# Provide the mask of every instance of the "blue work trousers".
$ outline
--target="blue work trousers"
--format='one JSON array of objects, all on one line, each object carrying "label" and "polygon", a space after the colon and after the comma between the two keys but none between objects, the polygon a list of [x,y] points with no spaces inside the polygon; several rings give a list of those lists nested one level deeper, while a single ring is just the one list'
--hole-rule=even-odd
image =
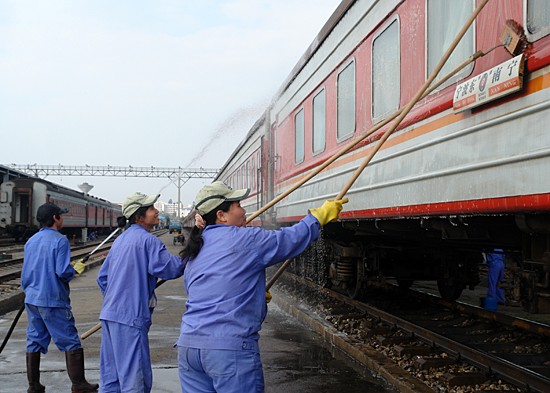
[{"label": "blue work trousers", "polygon": [[70,308],[62,307],[41,307],[26,303],[25,306],[28,318],[28,324],[26,334],[26,352],[39,352],[45,354],[47,353],[49,344],[53,340],[58,349],[63,352],[76,350],[81,348],[81,344],[75,324],[74,318]]},{"label": "blue work trousers", "polygon": [[239,350],[200,349],[178,346],[178,355],[179,375],[183,393],[264,393],[264,382],[262,366],[259,353],[255,351]]},{"label": "blue work trousers", "polygon": [[149,393],[152,388],[152,373],[148,337],[148,329],[142,329],[110,321],[101,320],[102,328],[102,338],[100,350],[100,393]]},{"label": "blue work trousers", "polygon": [[499,283],[504,280],[504,264],[501,260],[497,260],[489,262],[488,275],[488,283],[487,296],[492,297],[496,297],[499,303],[504,304],[505,302],[505,294],[503,289],[499,287]]}]

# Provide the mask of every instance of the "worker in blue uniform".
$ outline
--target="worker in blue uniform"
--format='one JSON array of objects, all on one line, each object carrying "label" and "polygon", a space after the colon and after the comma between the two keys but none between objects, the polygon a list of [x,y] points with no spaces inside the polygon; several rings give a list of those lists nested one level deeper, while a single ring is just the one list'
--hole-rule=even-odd
[{"label": "worker in blue uniform", "polygon": [[495,248],[493,253],[486,253],[486,258],[488,266],[488,281],[487,296],[489,297],[496,298],[499,304],[505,304],[505,294],[503,289],[499,287],[499,283],[504,280],[505,255],[503,249]]},{"label": "worker in blue uniform", "polygon": [[130,225],[115,241],[98,274],[97,282],[104,297],[100,318],[102,327],[102,338],[100,352],[100,372],[101,392],[150,392],[152,387],[152,373],[149,348],[148,334],[151,323],[151,316],[156,303],[155,289],[157,278],[168,280],[180,277],[183,273],[185,265],[180,257],[171,255],[161,241],[149,232],[159,223],[158,210],[153,206],[160,195],[147,196],[141,193],[134,193],[125,200],[122,207],[123,216],[128,220]]},{"label": "worker in blue uniform", "polygon": [[62,209],[49,201],[38,208],[36,217],[41,226],[40,230],[26,242],[24,249],[24,260],[21,276],[21,284],[25,294],[25,307],[28,319],[26,346],[26,362],[29,387],[27,393],[44,392],[45,388],[40,382],[40,356],[47,353],[50,341],[53,340],[60,351],[65,352],[67,370],[71,381],[73,392],[95,392],[100,385],[88,383],[85,378],[84,365],[84,355],[71,309],[69,295],[69,281],[85,270],[85,265],[81,262],[71,265],[69,240],[58,231],[63,227],[63,213],[67,213],[68,209]]},{"label": "worker in blue uniform", "polygon": [[266,299],[265,268],[298,255],[312,242],[318,238],[321,226],[337,219],[343,205],[347,200],[326,201],[321,208],[312,209],[308,215],[295,225],[275,231],[266,230],[256,227],[244,227],[246,222],[245,211],[239,204],[249,193],[249,189],[233,190],[222,182],[216,181],[200,190],[195,200],[195,207],[205,223],[205,229],[193,228],[181,255],[187,262],[184,281],[188,299],[182,319],[180,335],[177,343],[180,380],[183,392],[196,393],[201,392],[236,393],[264,391],[264,381],[258,343],[260,329],[267,312]]}]

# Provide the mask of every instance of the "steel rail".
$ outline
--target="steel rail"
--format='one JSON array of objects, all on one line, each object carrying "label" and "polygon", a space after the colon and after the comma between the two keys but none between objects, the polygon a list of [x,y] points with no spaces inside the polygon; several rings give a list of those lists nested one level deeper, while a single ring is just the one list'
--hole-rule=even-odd
[{"label": "steel rail", "polygon": [[316,291],[320,291],[331,297],[356,308],[390,325],[400,328],[413,334],[428,344],[436,345],[445,350],[453,353],[458,357],[466,360],[474,365],[491,373],[497,374],[503,379],[517,386],[522,386],[540,392],[547,392],[550,385],[550,378],[523,367],[515,364],[509,361],[471,347],[441,335],[431,330],[377,308],[353,299],[339,293],[326,288],[321,288],[307,280],[293,274],[286,274],[290,279],[308,287]]},{"label": "steel rail", "polygon": [[481,368],[493,373],[497,373],[504,379],[519,386],[524,386],[544,393],[550,385],[550,378],[544,376],[533,371],[520,366],[508,361],[471,347],[443,336],[433,331],[417,325],[413,322],[411,322],[374,307],[364,305],[360,303],[356,306],[372,315],[376,316],[387,323],[392,324],[410,332],[421,338],[427,342],[437,345],[449,351]]}]

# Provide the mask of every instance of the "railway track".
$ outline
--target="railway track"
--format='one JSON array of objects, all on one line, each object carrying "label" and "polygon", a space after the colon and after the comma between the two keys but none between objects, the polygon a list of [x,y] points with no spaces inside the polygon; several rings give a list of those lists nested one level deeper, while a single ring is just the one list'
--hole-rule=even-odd
[{"label": "railway track", "polygon": [[[6,282],[20,277],[23,264],[23,257],[22,252],[21,254],[11,259],[7,259],[0,261],[0,285]],[[71,260],[82,258],[96,247],[93,245],[89,245],[84,247],[71,250]],[[111,248],[108,242],[97,251],[101,253]],[[99,256],[103,254],[99,254]]]},{"label": "railway track", "polygon": [[[6,282],[20,277],[23,261],[23,255],[22,250],[14,253],[11,258],[0,259],[0,285]],[[71,260],[82,258],[95,249],[96,246],[101,243],[99,240],[98,242],[90,243],[86,245],[71,247]],[[112,240],[104,245],[96,251],[98,253],[96,257],[104,256],[105,252],[109,250],[111,245]],[[156,236],[160,236],[168,231],[164,230],[160,230],[152,233]]]},{"label": "railway track", "polygon": [[302,302],[347,338],[350,343],[349,355],[360,361],[356,355],[368,348],[382,354],[401,369],[407,371],[417,387],[414,391],[425,391],[418,388],[420,383],[431,391],[444,392],[514,391],[519,392],[550,392],[550,326],[486,311],[478,307],[443,301],[437,297],[392,287],[370,288],[366,296],[367,302],[356,301],[290,273],[285,273],[279,286],[298,302]]}]

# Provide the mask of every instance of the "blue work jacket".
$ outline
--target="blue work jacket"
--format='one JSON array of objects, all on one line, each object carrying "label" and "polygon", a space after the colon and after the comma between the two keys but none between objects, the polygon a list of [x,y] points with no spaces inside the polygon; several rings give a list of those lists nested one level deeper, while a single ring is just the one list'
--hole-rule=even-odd
[{"label": "blue work jacket", "polygon": [[154,291],[158,277],[166,280],[178,278],[183,274],[185,264],[179,256],[174,256],[168,252],[165,246],[158,238],[151,234],[141,225],[133,224],[116,239],[98,274],[97,282],[104,297],[100,319],[119,323],[139,328],[148,329],[151,323],[151,314],[156,302]]},{"label": "blue work jacket", "polygon": [[203,349],[258,350],[259,331],[267,312],[265,292],[265,269],[270,266],[296,256],[302,252],[310,243],[318,238],[321,226],[315,217],[309,215],[294,226],[275,231],[252,227],[241,227],[222,225],[208,225],[202,233],[203,245],[198,255],[187,263],[184,281],[188,296],[186,311],[183,315],[180,336],[176,345]]},{"label": "blue work jacket", "polygon": [[70,245],[68,239],[55,229],[46,227],[41,229],[26,242],[24,249],[24,261],[21,276],[21,284],[25,294],[25,303],[43,307],[70,307],[69,291],[70,291],[68,282],[74,278],[76,272],[70,264]]}]

